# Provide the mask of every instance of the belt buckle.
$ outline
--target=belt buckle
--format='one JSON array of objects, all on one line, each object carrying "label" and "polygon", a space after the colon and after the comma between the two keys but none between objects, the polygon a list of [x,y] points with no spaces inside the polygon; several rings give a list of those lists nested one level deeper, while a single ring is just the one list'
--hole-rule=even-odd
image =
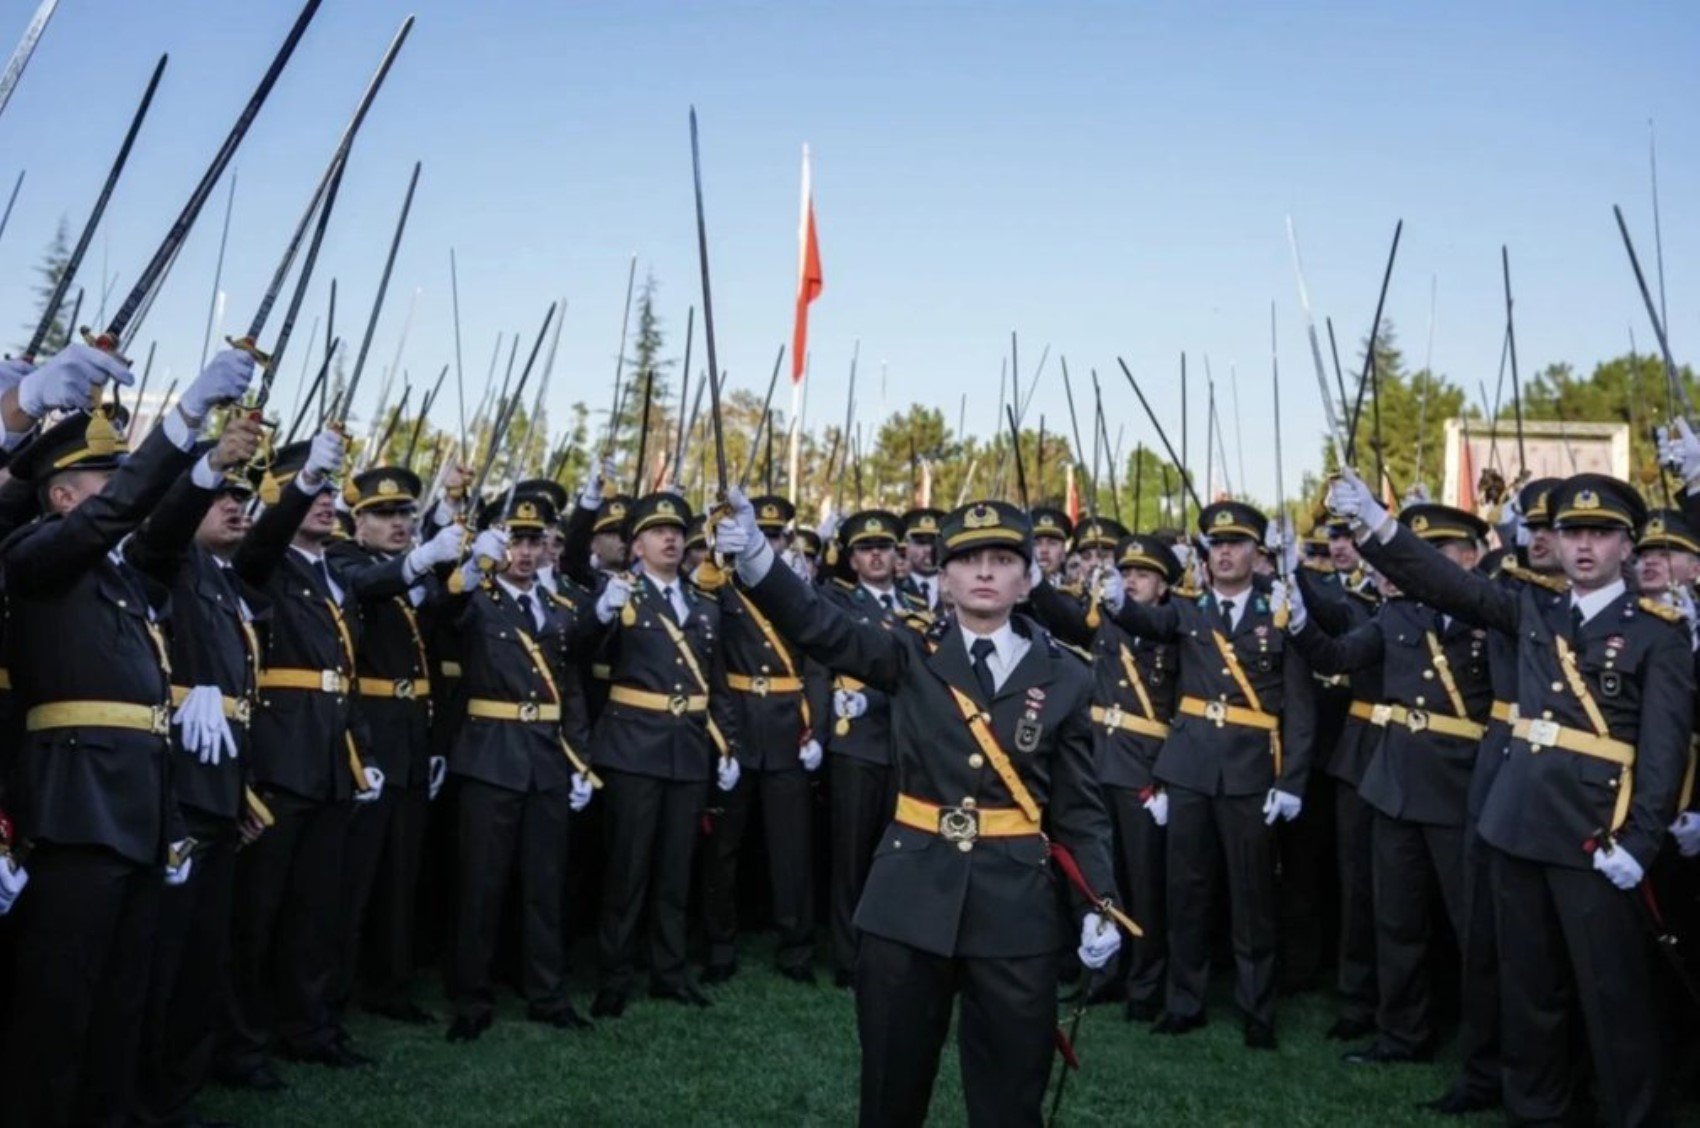
[{"label": "belt buckle", "polygon": [[321,691],[330,694],[337,694],[342,692],[340,673],[335,670],[327,669],[320,671]]},{"label": "belt buckle", "polygon": [[688,711],[688,698],[684,695],[676,694],[669,697],[667,701],[667,710],[675,717],[682,716]]},{"label": "belt buckle", "polygon": [[1406,727],[1413,733],[1420,733],[1428,729],[1430,724],[1429,714],[1425,710],[1409,709],[1406,715]]},{"label": "belt buckle", "polygon": [[163,704],[150,706],[149,730],[151,735],[164,737],[170,735],[170,725],[171,707]]},{"label": "belt buckle", "polygon": [[1557,745],[1560,733],[1560,726],[1554,721],[1543,719],[1539,720],[1530,720],[1526,740],[1531,746],[1531,750],[1537,752],[1546,747],[1553,747]]},{"label": "belt buckle", "polygon": [[1221,727],[1225,724],[1227,713],[1227,706],[1223,701],[1215,700],[1206,703],[1204,714],[1206,719],[1214,723],[1217,727]]},{"label": "belt buckle", "polygon": [[770,688],[769,678],[766,676],[755,676],[751,678],[751,692],[758,696],[764,697],[768,695]]},{"label": "belt buckle", "polygon": [[245,697],[235,699],[233,710],[233,719],[245,726],[251,722],[252,702]]},{"label": "belt buckle", "polygon": [[1391,707],[1386,704],[1377,704],[1372,707],[1370,720],[1373,725],[1380,726],[1386,726],[1391,716]]},{"label": "belt buckle", "polygon": [[394,696],[400,700],[412,700],[416,697],[413,679],[407,678],[398,678],[393,682]]},{"label": "belt buckle", "polygon": [[1113,704],[1104,710],[1102,722],[1107,731],[1112,732],[1120,728],[1124,712],[1118,704]]},{"label": "belt buckle", "polygon": [[977,809],[958,807],[941,807],[939,813],[938,833],[943,840],[953,842],[971,842],[979,838],[979,813]]},{"label": "belt buckle", "polygon": [[539,721],[541,714],[540,704],[534,701],[529,701],[518,704],[518,717],[521,722],[532,723]]}]

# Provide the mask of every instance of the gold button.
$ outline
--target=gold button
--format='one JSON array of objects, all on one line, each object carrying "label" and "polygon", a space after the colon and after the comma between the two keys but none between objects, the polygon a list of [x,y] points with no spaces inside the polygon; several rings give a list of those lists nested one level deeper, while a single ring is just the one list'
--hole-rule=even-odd
[{"label": "gold button", "polygon": [[964,797],[959,805],[965,809],[974,809],[976,806],[976,800],[972,797]]},{"label": "gold button", "polygon": [[968,840],[962,840],[957,843],[957,847],[961,853],[966,853],[971,852],[973,848],[973,842]]},{"label": "gold button", "polygon": [[1220,672],[1222,676],[1230,676],[1230,671],[1227,667],[1223,667]]},{"label": "gold button", "polygon": [[985,761],[983,756],[979,753],[972,753],[968,760],[969,766],[976,769],[983,767]]},{"label": "gold button", "polygon": [[1425,698],[1422,696],[1417,696],[1415,699],[1415,704],[1420,707],[1425,705]]},{"label": "gold button", "polygon": [[1435,675],[1433,669],[1424,669],[1421,675],[1424,680],[1432,680]]},{"label": "gold button", "polygon": [[1551,692],[1557,693],[1563,691],[1564,687],[1562,682],[1555,681],[1550,685]]}]

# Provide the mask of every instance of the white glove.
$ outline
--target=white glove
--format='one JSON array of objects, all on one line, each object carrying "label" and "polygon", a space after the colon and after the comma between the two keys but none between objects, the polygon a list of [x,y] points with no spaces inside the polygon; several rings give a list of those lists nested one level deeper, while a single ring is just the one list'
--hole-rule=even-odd
[{"label": "white glove", "polygon": [[232,758],[237,757],[237,745],[223,711],[223,699],[219,687],[214,685],[200,685],[192,688],[173,715],[172,722],[180,727],[180,740],[184,751],[197,756],[201,764],[216,765],[226,753]]},{"label": "white glove", "polygon": [[866,696],[859,691],[835,690],[833,696],[833,708],[836,716],[847,719],[855,719],[864,715],[868,708]]},{"label": "white glove", "polygon": [[1289,616],[1287,630],[1289,634],[1297,634],[1307,622],[1307,613],[1303,598],[1296,582],[1276,580],[1271,583],[1270,603],[1272,611],[1277,612],[1283,608],[1287,609]]},{"label": "white glove", "polygon": [[189,386],[179,401],[180,409],[190,420],[203,420],[213,407],[238,400],[244,395],[252,379],[256,365],[252,353],[237,349],[229,349],[219,352]]},{"label": "white glove", "polygon": [[171,887],[181,886],[188,881],[193,865],[193,857],[188,848],[188,840],[180,840],[171,844],[169,857],[180,857],[181,861],[174,863],[168,860],[164,871],[164,883]]},{"label": "white glove", "polygon": [[1158,827],[1166,827],[1168,819],[1168,798],[1165,791],[1160,790],[1155,792],[1141,804]]},{"label": "white glove", "polygon": [[831,543],[842,523],[843,517],[835,512],[825,517],[817,527],[816,531],[824,545]]},{"label": "white glove", "polygon": [[1327,506],[1330,511],[1348,519],[1358,529],[1368,531],[1378,529],[1386,521],[1388,514],[1375,497],[1372,490],[1350,468],[1346,468],[1335,479],[1328,491]]},{"label": "white glove", "polygon": [[409,553],[406,561],[407,569],[413,577],[423,575],[439,565],[454,563],[459,557],[463,531],[458,525],[450,524],[442,528],[428,540],[420,544]]},{"label": "white glove", "polygon": [[375,802],[382,794],[385,778],[382,770],[374,766],[370,766],[363,769],[366,785],[365,789],[356,791],[353,797],[357,803],[368,803]]},{"label": "white glove", "polygon": [[822,758],[822,749],[820,744],[817,740],[811,739],[801,745],[799,749],[799,760],[804,770],[811,773],[817,771],[821,764]]},{"label": "white glove", "polygon": [[28,871],[12,857],[7,855],[0,857],[0,916],[6,916],[29,881]]},{"label": "white glove", "polygon": [[428,757],[428,801],[433,801],[438,798],[446,779],[446,757],[438,755]]},{"label": "white glove", "polygon": [[1268,545],[1277,552],[1282,562],[1282,574],[1293,575],[1300,566],[1299,547],[1299,538],[1294,534],[1286,517],[1282,516],[1269,525]]},{"label": "white glove", "polygon": [[1097,581],[1098,590],[1101,603],[1112,614],[1119,613],[1125,602],[1125,582],[1119,570],[1110,567],[1104,571]]},{"label": "white glove", "polygon": [[344,463],[347,443],[345,437],[334,429],[327,428],[318,433],[311,441],[308,457],[298,477],[304,486],[316,490],[329,475],[340,471]]},{"label": "white glove", "polygon": [[616,575],[609,577],[595,605],[595,612],[599,621],[604,624],[611,623],[623,607],[629,602],[631,594],[631,584],[622,577]]},{"label": "white glove", "polygon": [[730,513],[716,522],[715,547],[722,554],[732,557],[741,557],[747,554],[759,554],[759,549],[767,546],[766,538],[757,524],[754,509],[742,491],[734,487],[728,490],[726,500]]},{"label": "white glove", "polygon": [[811,564],[806,554],[788,549],[783,553],[782,558],[785,563],[796,576],[806,581],[812,579]]},{"label": "white glove", "polygon": [[1642,866],[1627,850],[1605,847],[1593,851],[1593,868],[1604,875],[1618,889],[1627,891],[1636,888],[1642,881],[1644,874]]},{"label": "white glove", "polygon": [[575,771],[572,775],[571,791],[569,797],[569,806],[571,811],[580,813],[590,802],[594,793],[594,789],[586,777]]},{"label": "white glove", "polygon": [[1290,821],[1297,818],[1302,808],[1302,798],[1277,789],[1270,789],[1262,808],[1265,817],[1266,825],[1273,825],[1278,821]]},{"label": "white glove", "polygon": [[723,756],[719,761],[717,769],[717,785],[720,791],[728,792],[735,788],[740,777],[741,768],[735,757]]},{"label": "white glove", "polygon": [[69,346],[22,378],[18,386],[19,407],[35,419],[57,409],[86,409],[92,406],[95,391],[109,381],[125,387],[134,385],[135,377],[116,356],[79,342]]},{"label": "white glove", "polygon": [[1700,442],[1685,419],[1677,418],[1674,433],[1667,428],[1660,428],[1658,446],[1660,463],[1679,472],[1685,484],[1692,489],[1700,485]]},{"label": "white glove", "polygon": [[582,508],[594,510],[600,508],[603,498],[603,486],[605,481],[613,482],[614,464],[612,457],[605,457],[588,477],[580,492],[578,504]]},{"label": "white glove", "polygon": [[1096,912],[1088,912],[1083,920],[1080,946],[1077,953],[1081,963],[1087,968],[1095,971],[1105,967],[1115,956],[1122,945],[1119,929]]},{"label": "white glove", "polygon": [[474,540],[472,548],[472,560],[477,561],[487,559],[495,562],[498,566],[505,562],[507,553],[508,535],[504,530],[492,527],[480,532]]},{"label": "white glove", "polygon": [[7,358],[0,361],[0,394],[17,387],[26,376],[36,369],[34,364],[21,358]]},{"label": "white glove", "polygon": [[1681,857],[1690,858],[1700,855],[1700,814],[1690,811],[1680,813],[1669,829],[1676,842]]}]

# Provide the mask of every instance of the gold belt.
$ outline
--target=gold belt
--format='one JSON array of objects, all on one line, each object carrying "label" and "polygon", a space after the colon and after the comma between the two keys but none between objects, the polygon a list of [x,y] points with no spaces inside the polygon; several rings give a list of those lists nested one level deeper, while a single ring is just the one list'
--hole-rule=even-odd
[{"label": "gold belt", "polygon": [[1380,707],[1368,702],[1354,700],[1349,704],[1348,716],[1369,723],[1375,723],[1375,710]]},{"label": "gold belt", "polygon": [[480,719],[526,723],[557,722],[561,719],[561,706],[556,703],[534,702],[515,702],[475,698],[468,700],[466,710],[467,716]]},{"label": "gold belt", "polygon": [[802,691],[803,683],[800,678],[788,676],[752,676],[728,672],[726,676],[729,688],[735,691],[764,697],[770,694],[785,693],[797,693]]},{"label": "gold belt", "polygon": [[[221,694],[223,716],[227,719],[238,721],[243,724],[249,724],[251,717],[251,701],[246,698],[237,698]],[[173,706],[180,706],[186,700],[191,688],[187,686],[171,685],[171,702]]]},{"label": "gold belt", "polygon": [[1228,724],[1273,732],[1278,729],[1280,719],[1277,715],[1230,704],[1220,701],[1208,701],[1192,696],[1182,696],[1178,710],[1185,715],[1205,718],[1219,727]]},{"label": "gold belt", "polygon": [[1111,732],[1118,730],[1161,739],[1169,735],[1170,730],[1168,725],[1151,719],[1126,712],[1118,704],[1106,708],[1095,704],[1090,707],[1090,714],[1093,725],[1102,725]]},{"label": "gold belt", "polygon": [[1485,726],[1471,720],[1433,713],[1419,709],[1412,709],[1396,704],[1383,704],[1372,707],[1370,720],[1372,724],[1382,727],[1393,725],[1405,727],[1413,733],[1432,731],[1443,735],[1479,741],[1485,733]]},{"label": "gold belt", "polygon": [[1518,705],[1514,702],[1496,701],[1492,702],[1491,715],[1492,720],[1510,724],[1514,724],[1518,718]]},{"label": "gold belt", "polygon": [[1025,837],[1040,834],[1040,825],[1019,808],[980,808],[967,799],[962,806],[942,806],[904,794],[899,794],[894,821],[906,826],[937,835],[946,841],[956,842],[962,851],[970,850],[973,841],[979,837],[996,838]]},{"label": "gold belt", "polygon": [[708,707],[708,698],[706,694],[667,694],[642,690],[616,684],[610,690],[609,701],[649,711],[673,713],[674,716],[705,713]]},{"label": "gold belt", "polygon": [[349,679],[338,670],[317,670],[286,668],[266,668],[259,673],[258,684],[259,689],[282,689],[321,692],[329,694],[347,694],[349,690]]},{"label": "gold belt", "polygon": [[1513,735],[1528,742],[1531,754],[1538,754],[1548,748],[1558,748],[1617,764],[1624,769],[1616,785],[1617,795],[1610,829],[1614,834],[1627,822],[1633,789],[1633,773],[1637,750],[1633,744],[1562,725],[1547,719],[1518,718],[1513,725]]},{"label": "gold belt", "polygon": [[145,705],[133,703],[98,701],[62,701],[35,706],[26,713],[26,730],[33,731],[80,727],[96,727],[122,729],[145,732],[161,737],[169,735],[170,709],[168,705]]},{"label": "gold belt", "polygon": [[356,679],[358,691],[363,696],[403,700],[423,699],[429,696],[431,686],[429,680],[424,678],[413,678],[391,679],[363,676]]}]

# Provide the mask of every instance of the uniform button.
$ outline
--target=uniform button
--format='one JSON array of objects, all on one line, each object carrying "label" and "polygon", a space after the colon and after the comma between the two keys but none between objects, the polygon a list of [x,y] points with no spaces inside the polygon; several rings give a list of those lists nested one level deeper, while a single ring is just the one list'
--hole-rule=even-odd
[{"label": "uniform button", "polygon": [[1562,692],[1564,687],[1562,682],[1554,681],[1556,682],[1551,683],[1550,690],[1555,693]]},{"label": "uniform button", "polygon": [[977,806],[976,801],[972,796],[961,799],[960,806],[965,809],[973,809]]},{"label": "uniform button", "polygon": [[1415,699],[1415,704],[1420,707],[1425,705],[1425,698],[1422,696],[1417,696]]},{"label": "uniform button", "polygon": [[901,839],[894,839],[892,843],[892,849],[900,849],[902,845]]},{"label": "uniform button", "polygon": [[1220,672],[1222,676],[1230,676],[1230,671],[1227,667],[1223,667]]},{"label": "uniform button", "polygon": [[1424,680],[1432,680],[1435,675],[1433,669],[1424,669],[1421,675]]},{"label": "uniform button", "polygon": [[973,842],[968,840],[962,840],[957,843],[957,847],[961,853],[968,853],[972,851],[973,847]]},{"label": "uniform button", "polygon": [[976,769],[983,767],[984,763],[984,757],[978,753],[974,753],[969,757],[968,762],[969,766]]}]

